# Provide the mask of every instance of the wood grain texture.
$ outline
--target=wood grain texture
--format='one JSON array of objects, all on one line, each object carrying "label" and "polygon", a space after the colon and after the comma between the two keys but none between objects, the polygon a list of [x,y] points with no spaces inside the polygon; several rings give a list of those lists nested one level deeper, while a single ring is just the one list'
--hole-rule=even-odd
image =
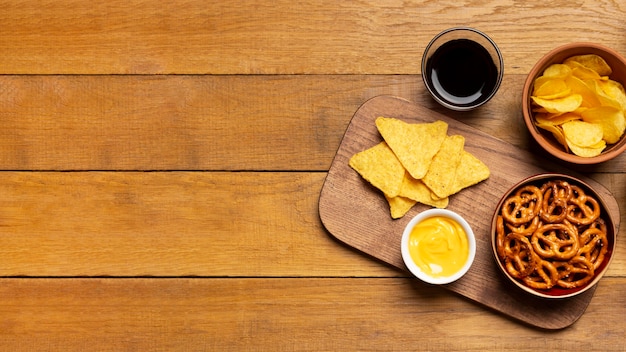
[{"label": "wood grain texture", "polygon": [[[136,275],[169,276],[185,275],[200,276],[291,276],[306,277],[311,276],[382,277],[407,275],[334,240],[322,225],[318,211],[319,198],[326,173],[212,172],[0,172],[0,190],[3,200],[0,206],[0,276],[132,276]],[[618,241],[615,258],[607,274],[614,277],[626,277],[626,241]],[[626,199],[626,178],[607,175],[601,181],[619,191],[620,200]],[[622,239],[626,233],[623,226],[619,234]],[[626,207],[621,202],[622,218]]]},{"label": "wood grain texture", "polygon": [[[104,351],[137,350],[170,351],[209,350],[232,351],[250,350],[329,351],[347,350],[370,351],[390,350],[501,351],[573,350],[604,351],[622,351],[625,347],[623,317],[626,313],[626,278],[610,278],[601,283],[585,315],[570,328],[548,333],[520,324],[495,313],[486,314],[485,309],[438,288],[420,284],[413,280],[401,278],[380,279],[366,278],[226,278],[214,279],[0,279],[0,294],[3,298],[0,308],[0,339],[4,350],[53,350],[76,351],[93,350]],[[588,329],[599,324],[603,325],[601,329]]]},{"label": "wood grain texture", "polygon": [[401,276],[401,274],[339,245],[327,235],[320,223],[317,211],[318,195],[325,174],[307,173],[286,173],[122,172],[88,172],[68,173],[0,172],[0,192],[3,196],[0,240],[0,276],[356,276]]},{"label": "wood grain texture", "polygon": [[240,1],[235,3],[194,0],[165,2],[136,0],[58,1],[19,0],[2,2],[0,37],[0,73],[7,74],[360,74],[418,74],[423,50],[431,38],[443,29],[460,25],[472,26],[487,32],[503,50],[506,74],[527,73],[540,56],[556,46],[574,41],[607,42],[617,51],[626,53],[624,38],[626,10],[619,0],[596,2],[580,1],[489,1],[471,0],[459,2],[421,0],[384,2],[368,0],[344,1],[339,5],[334,1],[299,1],[297,5],[289,0]]},{"label": "wood grain texture", "polygon": [[[381,94],[403,97],[522,148],[542,154],[529,139],[521,118],[521,89],[529,69],[545,52],[559,45],[578,40],[598,42],[626,54],[626,9],[621,1],[413,0],[298,1],[104,0],[0,0],[0,227],[0,350],[124,351],[265,350],[450,350],[454,351],[625,350],[626,241],[618,241],[617,256],[582,317],[567,329],[549,332],[529,327],[455,293],[419,284],[402,271],[334,240],[319,221],[318,201],[323,181],[352,116],[362,103]],[[485,107],[469,113],[452,113],[436,105],[425,91],[419,74],[421,55],[429,39],[444,28],[465,24],[483,30],[497,41],[505,60],[505,78],[497,95]],[[626,218],[626,155],[615,165],[580,170],[607,187],[618,201],[622,219]]]},{"label": "wood grain texture", "polygon": [[[464,148],[487,165],[491,173],[488,179],[450,197],[449,209],[463,216],[471,226],[476,236],[476,258],[470,269],[464,277],[445,287],[451,290],[513,317],[543,328],[558,329],[571,325],[582,315],[593,295],[593,289],[572,299],[547,301],[543,299],[534,299],[529,295],[504,284],[494,262],[491,247],[491,220],[497,204],[503,194],[520,181],[536,174],[548,172],[572,172],[557,168],[533,155],[463,124],[415,104],[394,97],[380,96],[367,101],[354,115],[327,176],[320,197],[320,218],[330,233],[348,245],[401,269],[405,268],[400,251],[400,239],[407,222],[418,213],[431,207],[420,204],[413,207],[403,218],[395,220],[390,217],[388,204],[380,192],[372,187],[350,168],[348,161],[352,155],[378,144],[383,140],[376,128],[375,120],[380,116],[397,118],[410,123],[441,121],[448,123],[447,135],[462,135],[465,139]],[[619,207],[609,190],[596,182],[592,186],[604,200],[607,212],[612,216],[616,234],[620,223]]]},{"label": "wood grain texture", "polygon": [[[451,117],[523,149],[533,149],[542,154],[535,142],[531,140],[522,119],[521,92],[526,77],[522,75],[506,75],[498,93],[486,106],[475,111],[462,113],[443,110],[430,98],[419,76],[374,75],[268,76],[22,76],[0,76],[0,114],[3,124],[0,134],[0,169],[13,170],[279,170],[324,171],[328,169],[351,117],[363,102],[380,95],[398,96]],[[622,155],[614,163],[590,167],[585,171],[602,172],[626,172],[626,155]]]},{"label": "wood grain texture", "polygon": [[[358,100],[347,96],[355,89],[369,89],[354,79],[338,82],[335,91],[322,89],[333,85],[333,78],[262,77],[186,76],[2,76],[0,80],[0,114],[4,122],[0,137],[0,161],[3,169],[42,170],[178,170],[182,169],[205,170],[326,170],[352,111],[336,112],[328,107],[339,107],[347,100]],[[394,84],[380,80],[379,85]]]}]

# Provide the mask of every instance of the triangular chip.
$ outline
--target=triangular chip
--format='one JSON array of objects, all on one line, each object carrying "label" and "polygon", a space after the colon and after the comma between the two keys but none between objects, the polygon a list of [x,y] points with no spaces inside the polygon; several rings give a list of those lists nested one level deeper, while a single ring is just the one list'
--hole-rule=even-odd
[{"label": "triangular chip", "polygon": [[467,151],[463,151],[461,159],[455,175],[455,179],[451,190],[452,194],[456,193],[465,188],[470,187],[490,177],[490,170],[483,162]]},{"label": "triangular chip", "polygon": [[430,167],[427,173],[422,180],[439,198],[445,198],[451,194],[457,168],[460,162],[464,146],[465,138],[460,135],[454,135],[446,137],[442,144],[440,150],[434,157]]},{"label": "triangular chip", "polygon": [[361,175],[367,181],[387,195],[394,197],[399,194],[400,189],[405,172],[404,168],[395,155],[385,142],[381,142],[373,147],[353,155],[349,161],[349,165]]},{"label": "triangular chip", "polygon": [[385,195],[385,197],[389,204],[391,217],[394,219],[397,219],[403,217],[416,203],[416,201],[411,199],[400,196],[392,197]]},{"label": "triangular chip", "polygon": [[379,132],[400,161],[413,178],[418,179],[423,178],[429,168],[433,158],[440,148],[447,134],[448,125],[443,121],[438,121],[430,123],[420,123],[412,124],[393,118],[380,117],[376,119],[376,125]]},{"label": "triangular chip", "polygon": [[443,208],[447,207],[449,201],[448,197],[442,198],[437,197],[421,180],[415,179],[406,172],[399,195],[436,208]]}]

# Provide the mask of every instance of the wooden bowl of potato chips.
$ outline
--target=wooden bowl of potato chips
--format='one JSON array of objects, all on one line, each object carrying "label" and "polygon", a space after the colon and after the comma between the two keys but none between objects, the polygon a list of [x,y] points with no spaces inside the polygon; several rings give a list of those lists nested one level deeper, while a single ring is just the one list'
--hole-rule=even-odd
[{"label": "wooden bowl of potato chips", "polygon": [[601,45],[590,43],[571,43],[552,50],[539,60],[528,75],[524,86],[522,102],[524,120],[532,136],[543,149],[555,157],[573,164],[596,164],[610,160],[622,153],[626,148],[626,93],[624,89],[626,82],[626,60],[617,52]]}]

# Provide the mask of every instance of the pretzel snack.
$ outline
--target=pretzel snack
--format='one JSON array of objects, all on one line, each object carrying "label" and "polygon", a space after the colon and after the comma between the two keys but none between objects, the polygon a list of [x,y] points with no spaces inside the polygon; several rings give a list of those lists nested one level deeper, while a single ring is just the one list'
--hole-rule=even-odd
[{"label": "pretzel snack", "polygon": [[609,245],[606,222],[601,218],[601,208],[597,199],[587,193],[580,187],[563,180],[549,180],[539,186],[527,185],[521,187],[504,200],[496,218],[496,253],[507,273],[527,286],[539,290],[548,290],[554,287],[568,289],[581,287],[593,280],[596,272],[606,257]]}]

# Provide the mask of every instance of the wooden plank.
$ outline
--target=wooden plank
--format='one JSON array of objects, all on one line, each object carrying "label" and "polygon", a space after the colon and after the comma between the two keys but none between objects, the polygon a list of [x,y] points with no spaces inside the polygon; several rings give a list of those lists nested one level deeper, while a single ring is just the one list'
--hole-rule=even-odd
[{"label": "wooden plank", "polygon": [[338,244],[322,229],[317,211],[317,201],[324,173],[276,173],[116,172],[2,172],[0,176],[1,212],[0,253],[0,276],[134,276],[138,275],[163,276],[398,276],[402,274]]},{"label": "wooden plank", "polygon": [[136,0],[97,0],[91,1],[22,0],[5,2],[0,16],[0,73],[5,74],[321,74],[329,73],[350,74],[415,74],[420,72],[421,55],[429,40],[443,29],[459,25],[472,26],[487,32],[503,50],[507,73],[526,73],[542,54],[553,48],[555,44],[583,40],[605,43],[626,54],[623,36],[626,26],[620,19],[626,17],[626,11],[619,1],[590,2],[557,0],[549,2],[535,0],[513,5],[504,1],[472,4],[426,0],[417,0],[405,2],[351,1],[338,3],[332,0],[299,2],[296,7],[291,0],[238,1],[234,2],[192,0],[171,2]]},{"label": "wooden plank", "polygon": [[0,334],[3,350],[119,351],[124,350],[178,351],[201,350],[236,351],[247,350],[331,351],[348,350],[371,351],[390,350],[444,350],[448,351],[499,350],[514,351],[560,350],[619,351],[626,347],[623,337],[626,332],[623,321],[626,308],[616,297],[626,297],[626,278],[611,278],[602,282],[585,315],[570,328],[548,334],[495,314],[486,314],[483,307],[472,304],[438,288],[420,284],[408,279],[340,278],[278,278],[274,279],[244,278],[224,279],[1,279]]},{"label": "wooden plank", "polygon": [[[7,350],[117,351],[122,350],[463,350],[623,350],[626,259],[618,255],[582,318],[570,328],[548,334],[508,319],[445,291],[403,278],[404,274],[358,253],[331,239],[320,223],[317,202],[324,177],[351,116],[362,103],[379,94],[397,95],[439,110],[425,92],[419,76],[421,53],[428,40],[442,29],[460,24],[474,26],[489,33],[503,49],[506,76],[500,92],[487,107],[468,114],[449,115],[517,146],[529,147],[518,104],[525,75],[540,56],[554,46],[577,40],[600,42],[626,54],[624,7],[620,1],[524,1],[456,2],[432,0],[386,1],[258,1],[52,0],[0,1],[0,117],[3,123],[0,133],[0,267],[0,345]],[[614,194],[626,219],[626,157],[614,169],[601,166],[588,171]],[[214,278],[126,278],[140,276],[209,276]],[[70,276],[124,276],[120,277],[75,279]],[[626,241],[619,241],[617,253],[626,253]],[[9,278],[5,276],[32,275],[38,278]]]},{"label": "wooden plank", "polygon": [[[216,172],[0,172],[0,215],[0,276],[96,276],[100,275],[119,276],[151,275],[156,276],[192,275],[197,276],[408,276],[332,239],[321,224],[318,209],[319,197],[326,173]],[[616,195],[626,199],[626,180],[623,176],[605,175],[604,181],[616,190]],[[626,259],[617,254],[608,272],[608,276],[626,276]],[[626,253],[626,241],[618,241],[617,253]],[[626,227],[622,227],[619,238],[626,238]]]},{"label": "wooden plank", "polygon": [[0,132],[0,169],[87,170],[178,170],[183,169],[206,170],[326,170],[349,120],[367,90],[395,90],[410,79],[338,76],[308,77],[282,76],[273,78],[256,76],[0,76],[0,114],[4,125]]},{"label": "wooden plank", "polygon": [[[571,175],[571,170],[558,168],[531,154],[452,119],[405,100],[392,97],[377,97],[364,104],[357,112],[353,118],[330,169],[320,196],[320,216],[325,227],[342,242],[401,269],[405,268],[400,251],[400,239],[407,222],[418,213],[430,207],[420,204],[413,207],[402,219],[394,220],[389,213],[389,206],[382,193],[369,185],[349,165],[348,160],[355,154],[372,147],[383,140],[374,123],[379,116],[393,117],[412,123],[443,121],[448,125],[447,134],[452,135],[459,134],[465,138],[464,148],[486,164],[491,173],[488,179],[450,197],[449,209],[458,213],[468,221],[476,236],[476,257],[472,266],[462,279],[445,287],[503,313],[537,326],[554,329],[568,327],[584,312],[593,292],[587,292],[569,300],[555,300],[535,299],[520,290],[511,289],[495,267],[490,242],[491,220],[501,196],[521,180],[536,174],[548,172],[560,172]],[[604,201],[604,211],[612,216],[615,234],[620,227],[620,210],[617,202],[610,190],[598,183],[586,179]]]},{"label": "wooden plank", "polygon": [[[462,121],[474,127],[522,148],[532,147],[522,119],[521,92],[525,75],[506,75],[499,94],[484,108],[467,113],[445,111],[430,98],[418,76],[325,76],[0,76],[0,114],[3,124],[0,134],[0,169],[9,170],[327,170],[351,118],[362,103],[378,95],[394,94]],[[616,163],[594,167],[591,171],[612,172],[626,172],[626,154]]]}]

